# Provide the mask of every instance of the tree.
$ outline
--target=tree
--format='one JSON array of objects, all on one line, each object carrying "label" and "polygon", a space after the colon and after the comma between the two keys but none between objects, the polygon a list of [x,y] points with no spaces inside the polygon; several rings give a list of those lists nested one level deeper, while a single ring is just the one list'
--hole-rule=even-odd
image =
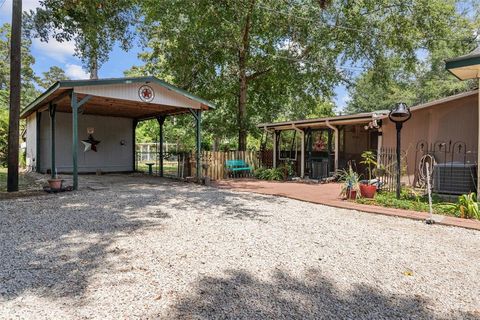
[{"label": "tree", "polygon": [[66,80],[70,80],[70,78],[66,75],[64,70],[61,68],[57,66],[51,66],[48,71],[42,73],[43,77],[37,80],[38,84],[45,89],[47,89],[53,84],[57,81]]},{"label": "tree", "polygon": [[289,1],[261,0],[145,0],[140,4],[145,14],[144,34],[152,51],[145,56],[147,62],[146,69],[159,76],[168,76],[179,86],[215,101],[219,108],[208,117],[217,118],[210,122],[219,135],[226,136],[233,130],[238,131],[238,149],[246,150],[247,133],[252,131],[254,123],[274,120],[294,109],[303,110],[313,110],[320,101],[328,101],[333,94],[332,90],[339,82],[350,83],[355,64],[371,69],[379,80],[386,77],[386,64],[390,56],[398,56],[404,63],[406,70],[414,70],[418,59],[416,54],[419,49],[430,49],[435,43],[435,38],[451,36],[451,25],[461,21],[462,17],[456,12],[454,0],[419,0],[394,2],[386,0],[342,1],[315,1],[311,0]]},{"label": "tree", "polygon": [[[10,24],[4,24],[0,26],[0,166],[4,166],[6,163],[7,147],[8,125],[8,110],[10,90],[10,67],[9,63],[10,51]],[[34,99],[38,93],[35,88],[34,83],[36,78],[32,66],[34,63],[34,59],[30,52],[31,41],[23,37],[22,43],[21,54],[22,67],[21,72],[22,81],[21,94],[21,107],[24,107]]]},{"label": "tree", "polygon": [[135,24],[138,11],[133,0],[111,0],[107,1],[95,0],[44,0],[40,2],[41,7],[26,14],[26,29],[33,36],[39,37],[43,41],[48,42],[52,37],[60,42],[71,41],[75,42],[76,55],[81,58],[85,68],[89,71],[92,79],[98,79],[98,70],[107,59],[114,45],[118,41],[124,50],[128,50],[132,45],[133,33],[130,27]]}]

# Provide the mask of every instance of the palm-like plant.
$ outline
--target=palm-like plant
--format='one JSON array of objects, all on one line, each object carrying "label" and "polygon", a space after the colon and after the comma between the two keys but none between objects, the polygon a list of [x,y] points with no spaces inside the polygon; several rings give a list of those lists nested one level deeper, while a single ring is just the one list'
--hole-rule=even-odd
[{"label": "palm-like plant", "polygon": [[370,151],[364,151],[361,155],[361,156],[363,160],[359,163],[367,165],[369,177],[367,184],[371,184],[370,183],[372,179],[372,166],[375,167],[377,166],[377,163],[374,152]]}]

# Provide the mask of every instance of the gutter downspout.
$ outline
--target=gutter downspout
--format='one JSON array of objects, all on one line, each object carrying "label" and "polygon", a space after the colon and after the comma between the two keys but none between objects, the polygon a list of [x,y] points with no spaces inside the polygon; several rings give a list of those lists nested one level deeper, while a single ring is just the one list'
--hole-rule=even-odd
[{"label": "gutter downspout", "polygon": [[329,120],[327,119],[325,122],[326,126],[334,131],[335,143],[335,150],[334,161],[334,165],[335,173],[338,169],[339,155],[339,132],[338,128],[330,124]]},{"label": "gutter downspout", "polygon": [[292,124],[293,129],[300,133],[301,135],[301,174],[300,174],[302,179],[304,179],[305,175],[305,132],[297,127],[295,124]]}]

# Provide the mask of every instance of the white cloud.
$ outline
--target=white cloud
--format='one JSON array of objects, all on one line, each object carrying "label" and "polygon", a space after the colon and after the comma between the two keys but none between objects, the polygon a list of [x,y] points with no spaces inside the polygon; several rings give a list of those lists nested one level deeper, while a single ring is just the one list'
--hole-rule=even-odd
[{"label": "white cloud", "polygon": [[65,67],[65,74],[70,78],[75,80],[76,79],[89,79],[89,75],[80,65],[72,64],[66,64]]},{"label": "white cloud", "polygon": [[33,39],[33,47],[37,50],[44,55],[49,57],[59,62],[64,63],[67,59],[72,57],[75,52],[75,46],[73,42],[59,42],[52,38],[50,38],[48,42],[43,42],[36,38],[37,39]]},{"label": "white cloud", "polygon": [[[36,10],[34,9],[40,6],[39,2],[41,2],[38,0],[23,0],[22,3],[22,9],[23,11]],[[11,15],[12,5],[12,0],[6,0],[2,6],[1,5],[0,11],[2,14],[6,14]],[[4,2],[0,0],[0,3]]]}]

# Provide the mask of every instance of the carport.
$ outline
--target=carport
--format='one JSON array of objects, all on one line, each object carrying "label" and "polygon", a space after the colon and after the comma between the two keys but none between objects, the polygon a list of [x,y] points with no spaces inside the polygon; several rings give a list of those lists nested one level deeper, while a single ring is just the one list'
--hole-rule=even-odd
[{"label": "carport", "polygon": [[[63,161],[64,169],[73,173],[73,189],[78,190],[79,156],[79,151],[93,142],[94,147],[96,143],[93,137],[94,128],[88,128],[90,142],[79,137],[79,123],[83,124],[79,116],[87,116],[99,126],[109,123],[113,124],[104,128],[104,134],[108,139],[112,136],[122,137],[118,144],[122,146],[121,153],[125,155],[125,146],[131,141],[131,171],[135,171],[135,130],[139,122],[148,119],[157,119],[160,127],[160,168],[163,161],[163,126],[165,119],[169,116],[189,113],[194,117],[196,128],[196,171],[199,178],[201,171],[201,112],[214,108],[213,104],[184,90],[174,86],[154,77],[138,77],[92,80],[78,80],[58,81],[24,109],[21,114],[21,118],[27,120],[26,136],[27,140],[27,165],[38,172],[45,171],[47,163],[42,163],[42,159],[49,159],[52,178],[57,172],[56,158],[64,155],[71,149],[70,162]],[[110,143],[109,149],[113,155],[96,156],[95,161],[100,162],[109,158],[115,161],[114,151],[119,148],[115,143]],[[49,155],[45,155],[45,137],[46,133],[41,130],[48,125],[49,129],[48,135]],[[64,142],[58,144],[56,140],[71,135],[71,146]],[[125,161],[123,167],[119,166],[111,171],[125,170]],[[130,135],[127,139],[120,135],[125,133],[127,129]],[[83,164],[82,170],[86,172],[91,168]],[[49,117],[49,123],[42,119],[42,114]],[[61,122],[57,121],[57,114],[61,114]],[[116,119],[124,119],[120,122],[115,125]],[[71,114],[71,118],[65,118],[65,114]],[[160,177],[164,170],[160,169]],[[113,139],[109,139],[103,146]]]}]

